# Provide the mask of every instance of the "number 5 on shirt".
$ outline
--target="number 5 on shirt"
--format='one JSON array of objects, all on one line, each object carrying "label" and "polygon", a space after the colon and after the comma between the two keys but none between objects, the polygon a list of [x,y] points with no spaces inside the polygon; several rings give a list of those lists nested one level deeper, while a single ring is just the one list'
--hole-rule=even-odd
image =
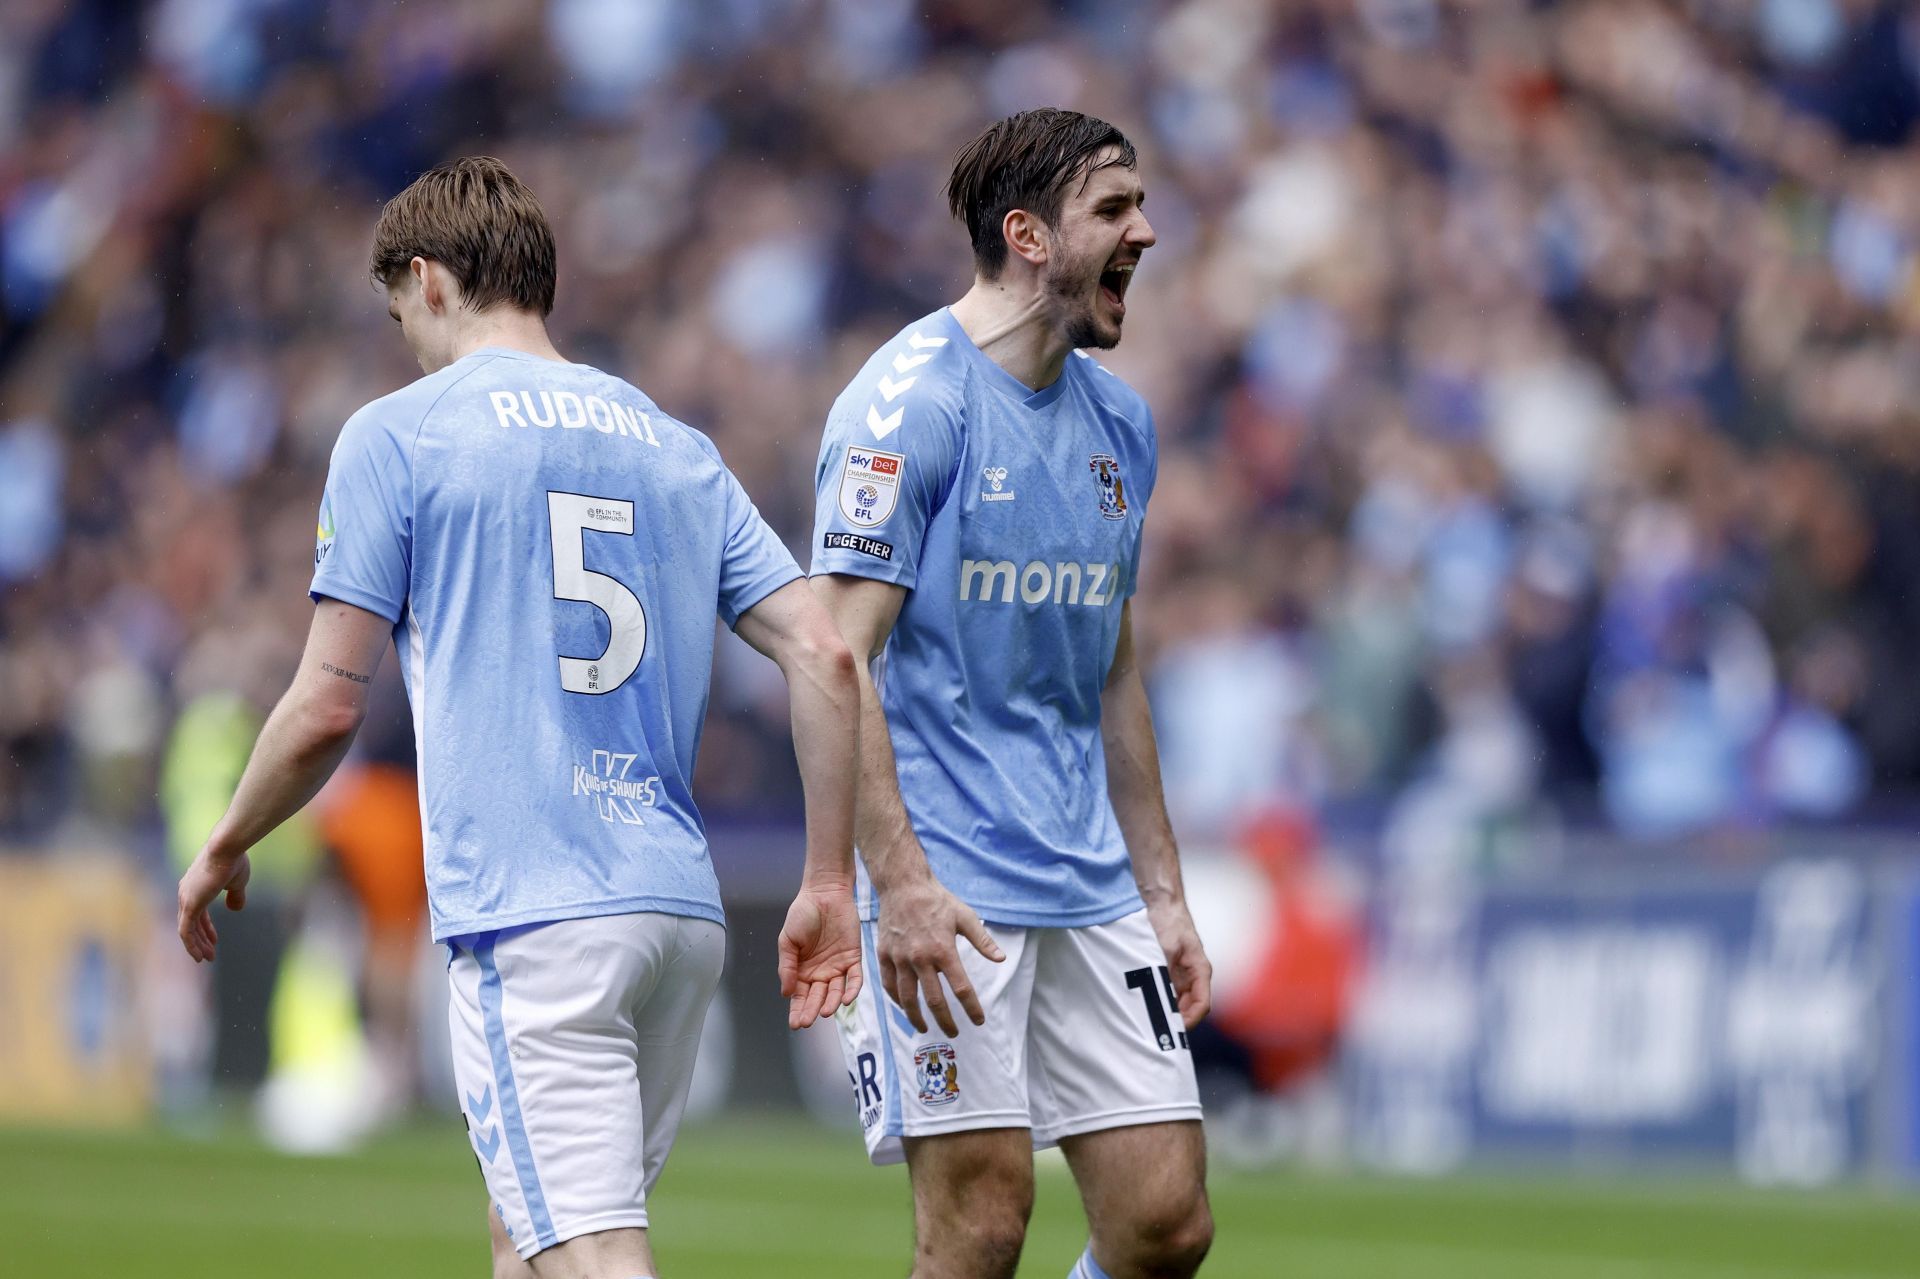
[{"label": "number 5 on shirt", "polygon": [[597,658],[558,657],[562,687],[572,693],[599,695],[615,691],[631,677],[644,655],[647,635],[646,614],[637,596],[616,578],[584,568],[584,531],[589,530],[633,536],[634,508],[632,501],[548,491],[547,496],[553,563],[553,598],[591,603],[605,613],[611,626],[606,650]]}]

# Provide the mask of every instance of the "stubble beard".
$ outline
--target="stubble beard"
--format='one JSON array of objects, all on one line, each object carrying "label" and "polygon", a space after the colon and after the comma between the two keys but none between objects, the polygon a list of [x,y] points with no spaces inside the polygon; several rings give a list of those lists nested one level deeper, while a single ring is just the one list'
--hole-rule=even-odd
[{"label": "stubble beard", "polygon": [[1117,346],[1121,335],[1118,327],[1102,328],[1089,305],[1082,312],[1069,320],[1065,331],[1070,345],[1073,349],[1111,349]]},{"label": "stubble beard", "polygon": [[1050,270],[1045,280],[1045,288],[1072,349],[1111,349],[1118,344],[1121,335],[1119,325],[1103,326],[1095,312],[1102,263],[1081,274],[1063,268]]}]

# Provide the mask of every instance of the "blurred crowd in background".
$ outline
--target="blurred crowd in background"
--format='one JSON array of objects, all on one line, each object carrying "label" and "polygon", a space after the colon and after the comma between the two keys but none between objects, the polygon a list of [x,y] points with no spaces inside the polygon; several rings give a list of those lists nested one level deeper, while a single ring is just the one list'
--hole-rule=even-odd
[{"label": "blurred crowd in background", "polygon": [[[1920,347],[1920,6],[1852,0],[713,0],[496,0],[391,6],[355,0],[11,0],[0,12],[0,841],[42,846],[80,829],[192,852],[305,637],[314,514],[332,440],[351,411],[418,375],[366,271],[379,205],[432,162],[467,152],[500,154],[545,201],[562,250],[555,340],[709,433],[804,565],[820,426],[831,399],[874,346],[966,288],[971,260],[940,192],[956,148],[994,118],[1031,105],[1064,104],[1115,121],[1138,143],[1157,244],[1139,270],[1123,346],[1101,357],[1154,405],[1163,455],[1136,609],[1177,823],[1194,838],[1220,834],[1262,810],[1378,812],[1391,856],[1481,856],[1491,831],[1571,818],[1650,838],[1855,815],[1920,783]],[[711,817],[798,807],[778,674],[736,644],[724,647],[697,789]],[[363,759],[404,770],[411,744],[390,668]],[[323,841],[324,830],[292,831],[290,864]]]}]

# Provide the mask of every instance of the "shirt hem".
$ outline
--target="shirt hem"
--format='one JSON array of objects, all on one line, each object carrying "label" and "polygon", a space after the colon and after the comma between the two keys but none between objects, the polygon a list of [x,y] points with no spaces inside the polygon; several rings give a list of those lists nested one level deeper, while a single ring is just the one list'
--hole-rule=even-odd
[{"label": "shirt hem", "polygon": [[739,594],[749,601],[723,619],[730,630],[736,628],[739,618],[763,602],[775,592],[796,581],[804,580],[806,576],[795,564],[764,576]]},{"label": "shirt hem", "polygon": [[317,582],[309,588],[308,595],[317,603],[325,597],[377,614],[394,626],[399,625],[405,605],[396,607],[387,601],[357,588],[329,583],[324,585]]},{"label": "shirt hem", "polygon": [[[1012,927],[1065,928],[1099,926],[1125,917],[1145,908],[1144,900],[1136,891],[1123,898],[1070,911],[1038,911],[978,901],[959,893],[961,900],[974,909],[986,923]],[[863,922],[872,922],[878,918],[878,899],[876,895],[858,904],[858,915]]]},{"label": "shirt hem", "polygon": [[726,922],[721,908],[711,902],[645,895],[604,901],[533,908],[504,915],[467,919],[455,919],[435,924],[432,936],[435,943],[445,943],[459,938],[524,926],[631,913],[654,912],[706,920],[724,926]]},{"label": "shirt hem", "polygon": [[807,576],[842,575],[890,583],[912,590],[917,582],[917,575],[912,566],[903,564],[896,568],[887,562],[875,560],[870,563],[863,563],[851,560],[843,561],[837,559],[831,562],[814,562]]}]

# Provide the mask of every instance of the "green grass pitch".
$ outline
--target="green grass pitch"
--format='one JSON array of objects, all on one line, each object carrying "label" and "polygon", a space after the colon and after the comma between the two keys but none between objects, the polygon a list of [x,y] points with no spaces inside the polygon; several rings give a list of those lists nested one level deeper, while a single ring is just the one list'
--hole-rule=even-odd
[{"label": "green grass pitch", "polygon": [[[1764,1192],[1700,1181],[1480,1176],[1423,1181],[1285,1173],[1221,1173],[1211,1181],[1219,1236],[1203,1274],[1213,1279],[1397,1279],[1883,1279],[1920,1274],[1920,1198],[1862,1188],[1818,1193]],[[395,1133],[351,1158],[292,1159],[269,1153],[239,1136],[197,1141],[171,1136],[0,1132],[0,1276],[297,1279],[344,1276],[483,1279],[487,1272],[480,1181],[457,1121]],[[763,1275],[797,1279],[903,1276],[909,1259],[906,1174],[867,1167],[852,1134],[823,1131],[786,1118],[738,1118],[685,1130],[655,1197],[655,1248],[668,1279]],[[1068,1176],[1055,1161],[1042,1161],[1038,1202],[1021,1275],[1063,1278],[1083,1243],[1083,1225]]]}]

